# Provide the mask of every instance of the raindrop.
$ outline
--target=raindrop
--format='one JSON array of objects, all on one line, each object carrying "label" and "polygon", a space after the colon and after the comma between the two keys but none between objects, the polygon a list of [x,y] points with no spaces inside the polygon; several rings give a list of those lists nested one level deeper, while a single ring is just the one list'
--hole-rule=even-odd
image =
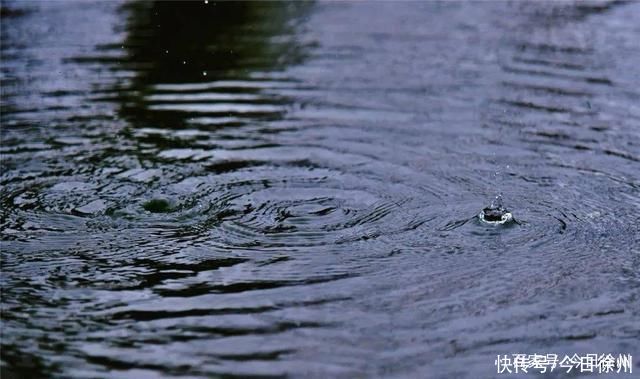
[{"label": "raindrop", "polygon": [[498,225],[504,224],[509,222],[513,220],[512,214],[505,208],[503,204],[502,195],[498,194],[493,200],[490,205],[482,210],[478,216],[481,221],[489,224]]},{"label": "raindrop", "polygon": [[499,194],[492,200],[492,202],[490,206],[492,208],[503,208],[503,201],[502,196],[503,195]]}]

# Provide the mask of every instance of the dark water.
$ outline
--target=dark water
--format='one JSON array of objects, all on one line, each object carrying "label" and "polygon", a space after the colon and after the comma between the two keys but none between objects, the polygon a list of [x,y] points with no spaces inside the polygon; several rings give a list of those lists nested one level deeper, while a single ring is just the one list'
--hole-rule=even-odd
[{"label": "dark water", "polygon": [[[2,237],[2,377],[133,378],[228,376],[494,378],[497,353],[630,353],[640,372],[640,36],[640,2],[308,3],[18,2],[2,1],[1,223]],[[482,224],[475,216],[499,193],[517,221],[500,227]]]}]

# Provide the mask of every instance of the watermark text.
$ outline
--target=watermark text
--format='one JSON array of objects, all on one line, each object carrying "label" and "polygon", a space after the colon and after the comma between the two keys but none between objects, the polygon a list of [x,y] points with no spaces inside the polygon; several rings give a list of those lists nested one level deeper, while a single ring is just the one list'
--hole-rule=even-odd
[{"label": "watermark text", "polygon": [[569,373],[573,372],[603,374],[604,373],[632,374],[633,366],[632,362],[633,358],[631,354],[620,354],[616,355],[608,354],[599,354],[598,353],[581,355],[575,354],[571,356],[567,355],[562,356],[555,354],[521,354],[497,355],[495,362],[498,374],[523,373],[539,373],[543,374],[561,370]]}]

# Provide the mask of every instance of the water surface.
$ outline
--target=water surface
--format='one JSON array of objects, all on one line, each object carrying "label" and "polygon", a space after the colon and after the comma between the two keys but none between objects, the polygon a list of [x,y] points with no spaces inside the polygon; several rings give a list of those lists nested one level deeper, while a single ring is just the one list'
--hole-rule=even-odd
[{"label": "water surface", "polygon": [[[88,377],[394,377],[471,378],[495,376],[495,355],[518,353],[628,353],[640,358],[640,49],[640,2],[225,3],[2,1],[1,224],[2,235],[2,377]],[[484,225],[475,216],[499,193],[518,224]]]}]

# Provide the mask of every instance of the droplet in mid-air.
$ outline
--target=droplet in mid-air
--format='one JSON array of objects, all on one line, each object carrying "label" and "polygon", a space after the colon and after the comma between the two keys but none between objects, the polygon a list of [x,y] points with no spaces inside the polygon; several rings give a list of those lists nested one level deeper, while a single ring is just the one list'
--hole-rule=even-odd
[{"label": "droplet in mid-air", "polygon": [[478,216],[481,221],[489,224],[498,225],[504,224],[509,222],[513,220],[512,214],[503,206],[502,197],[501,195],[498,195],[491,203],[490,205],[482,210]]}]

